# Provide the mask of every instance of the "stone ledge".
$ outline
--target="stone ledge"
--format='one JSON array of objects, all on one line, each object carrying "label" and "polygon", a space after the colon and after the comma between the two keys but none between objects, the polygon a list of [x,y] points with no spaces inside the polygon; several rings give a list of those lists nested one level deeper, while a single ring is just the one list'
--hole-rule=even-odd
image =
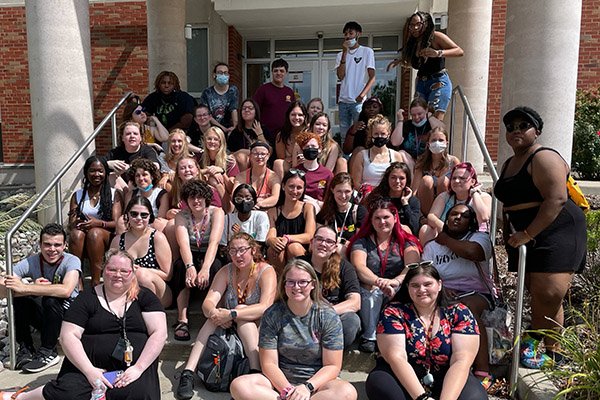
[{"label": "stone ledge", "polygon": [[551,400],[555,398],[558,392],[558,390],[551,380],[547,376],[543,371],[523,368],[519,368],[517,383],[517,390],[518,398],[524,400]]}]

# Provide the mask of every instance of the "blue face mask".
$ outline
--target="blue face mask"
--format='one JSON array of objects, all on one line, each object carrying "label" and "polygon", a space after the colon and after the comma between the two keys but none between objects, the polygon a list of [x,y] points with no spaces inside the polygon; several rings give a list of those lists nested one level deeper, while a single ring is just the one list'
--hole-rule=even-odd
[{"label": "blue face mask", "polygon": [[229,76],[227,75],[217,74],[215,79],[218,85],[227,85],[229,81]]},{"label": "blue face mask", "polygon": [[427,118],[423,118],[420,122],[416,123],[415,124],[414,119],[412,123],[415,127],[420,127],[424,126],[427,122]]},{"label": "blue face mask", "polygon": [[348,46],[350,47],[354,47],[356,45],[357,41],[354,37],[353,39],[350,39],[346,42],[348,42]]}]

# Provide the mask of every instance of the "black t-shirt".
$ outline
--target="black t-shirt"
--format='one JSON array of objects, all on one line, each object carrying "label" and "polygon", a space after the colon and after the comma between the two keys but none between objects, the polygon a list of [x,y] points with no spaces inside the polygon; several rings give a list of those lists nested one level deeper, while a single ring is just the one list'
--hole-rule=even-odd
[{"label": "black t-shirt", "polygon": [[[346,217],[346,212],[342,212],[338,211],[335,215],[335,223],[330,224],[337,232],[339,234],[341,233],[342,238],[349,241],[352,237],[361,226],[361,225],[368,213],[366,208],[363,205],[359,204],[357,205],[353,205],[350,211]],[[356,206],[356,212],[352,211]],[[356,219],[355,221],[354,215],[356,215]],[[346,218],[344,223],[345,216]]]},{"label": "black t-shirt", "polygon": [[[322,294],[329,303],[333,305],[338,304],[346,300],[347,296],[351,293],[359,293],[359,283],[355,268],[351,263],[342,258],[340,266],[340,286],[330,291],[322,288]],[[311,253],[306,254],[298,258],[311,263]],[[321,281],[321,273],[316,272],[320,283]]]},{"label": "black t-shirt", "polygon": [[197,103],[195,99],[185,91],[175,91],[168,95],[165,95],[160,92],[156,91],[149,94],[143,101],[142,106],[147,110],[147,114],[157,116],[166,129],[170,130],[173,126],[179,122],[182,116],[189,113],[193,115],[194,109]]},{"label": "black t-shirt", "polygon": [[[246,128],[241,132],[237,127],[229,135],[227,142],[229,152],[235,152],[242,149],[249,149],[251,144],[255,141],[257,141],[258,137],[254,130]],[[270,133],[265,125],[261,125],[265,138],[270,137]]]},{"label": "black t-shirt", "polygon": [[400,198],[391,198],[392,203],[395,205],[398,210],[400,221],[403,224],[408,226],[414,235],[418,235],[419,230],[420,226],[419,221],[421,216],[420,203],[419,199],[415,196],[411,196],[408,201],[408,205],[403,206]]},{"label": "black t-shirt", "polygon": [[[109,152],[104,158],[107,161],[116,160],[120,160],[125,162],[130,165],[133,160],[141,158],[145,158],[155,163],[159,164],[157,155],[155,150],[151,147],[147,145],[142,144],[137,152],[131,153],[127,152],[123,145],[112,149]],[[127,171],[122,176],[126,183],[133,179],[133,176]]]}]

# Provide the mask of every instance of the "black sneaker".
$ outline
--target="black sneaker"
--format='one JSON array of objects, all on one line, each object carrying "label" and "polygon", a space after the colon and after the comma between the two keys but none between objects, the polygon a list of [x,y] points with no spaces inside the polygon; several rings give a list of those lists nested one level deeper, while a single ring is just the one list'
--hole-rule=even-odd
[{"label": "black sneaker", "polygon": [[15,370],[22,370],[23,366],[32,361],[34,356],[35,350],[32,346],[29,346],[25,344],[21,344],[17,353],[16,354],[16,359]]},{"label": "black sneaker", "polygon": [[192,398],[194,394],[193,390],[194,388],[194,372],[188,369],[184,369],[181,374],[178,386],[176,391],[176,395],[177,399],[182,400],[188,400]]},{"label": "black sneaker", "polygon": [[374,353],[376,350],[376,341],[371,340],[361,339],[361,341],[359,345],[359,349],[361,352],[368,353]]},{"label": "black sneaker", "polygon": [[33,360],[23,366],[22,371],[30,373],[35,373],[40,372],[46,369],[59,363],[60,359],[57,353],[53,350],[41,347],[38,351],[33,358]]}]

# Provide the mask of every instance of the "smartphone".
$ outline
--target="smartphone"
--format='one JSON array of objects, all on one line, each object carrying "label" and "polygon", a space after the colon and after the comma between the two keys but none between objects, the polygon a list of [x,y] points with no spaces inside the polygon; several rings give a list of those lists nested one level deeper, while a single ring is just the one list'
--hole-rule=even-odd
[{"label": "smartphone", "polygon": [[115,381],[123,372],[122,370],[117,370],[119,371],[115,371],[107,372],[103,373],[103,376],[108,380],[111,385],[114,385]]},{"label": "smartphone", "polygon": [[78,210],[77,217],[80,221],[88,221],[89,219],[89,217],[84,213]]}]

